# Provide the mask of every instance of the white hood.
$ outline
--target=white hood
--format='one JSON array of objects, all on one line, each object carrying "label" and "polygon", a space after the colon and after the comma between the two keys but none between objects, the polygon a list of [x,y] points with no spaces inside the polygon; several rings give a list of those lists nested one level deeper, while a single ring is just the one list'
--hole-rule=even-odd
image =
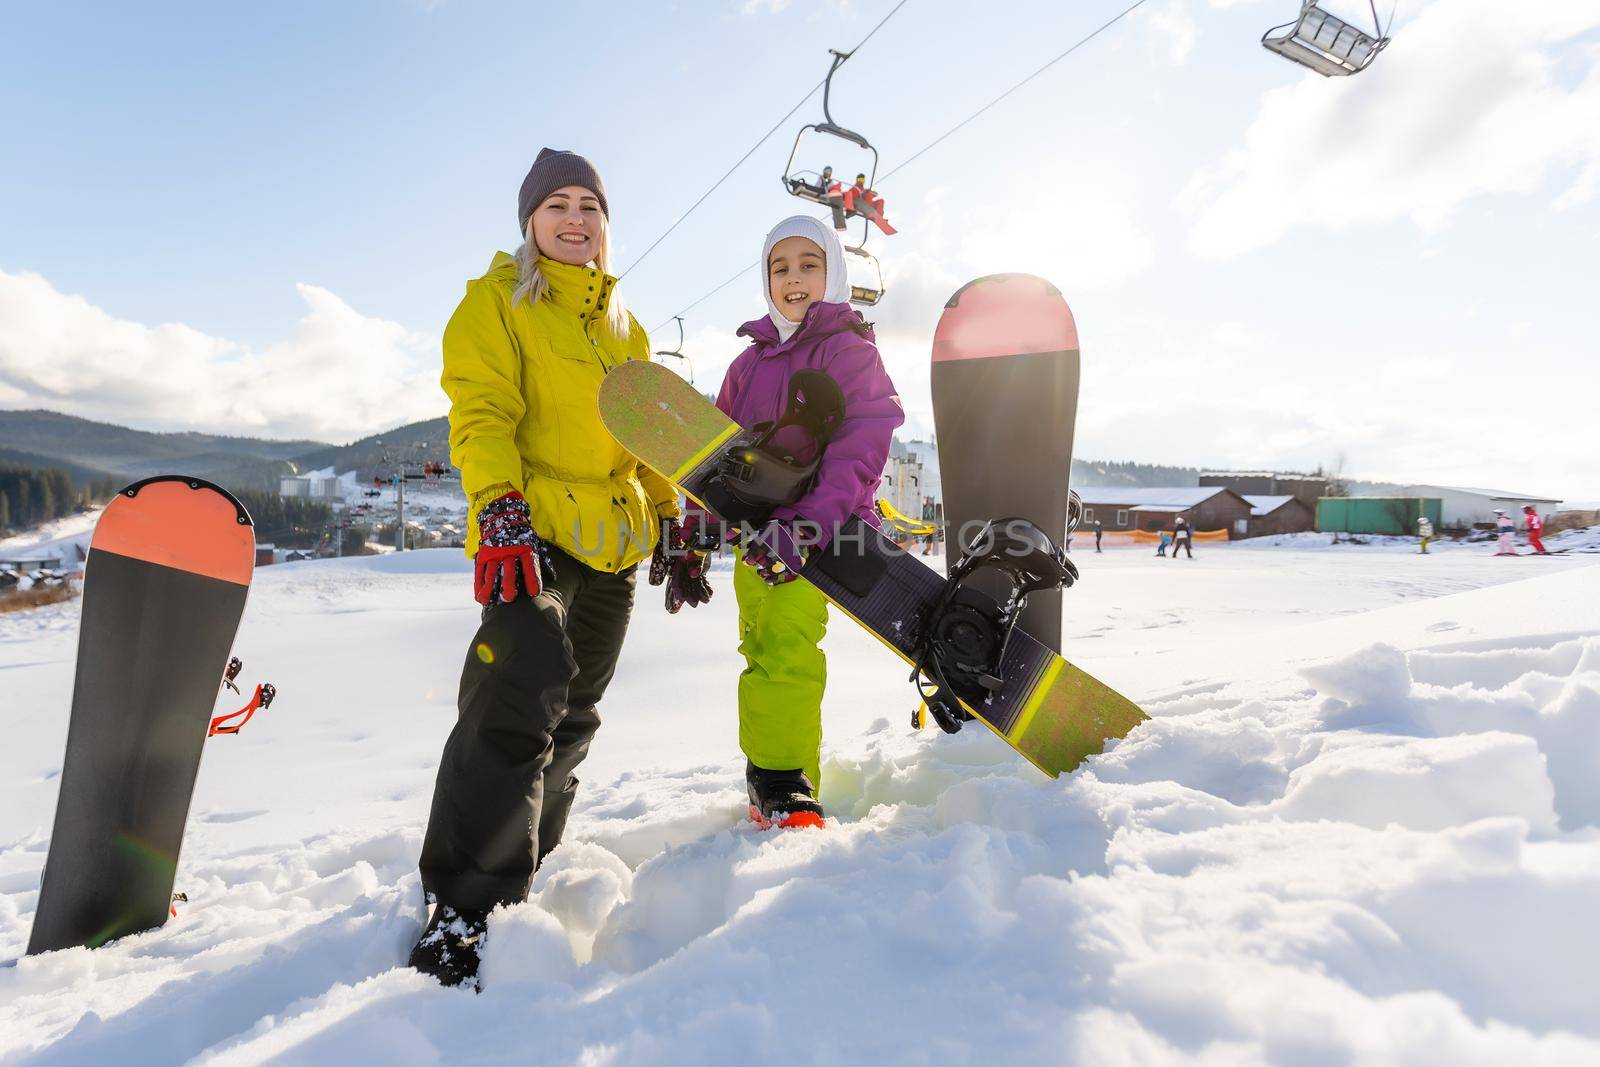
[{"label": "white hood", "polygon": [[761,283],[770,319],[778,331],[780,340],[787,341],[799,327],[799,323],[790,322],[771,299],[768,272],[768,262],[773,246],[780,241],[790,237],[803,237],[813,242],[823,251],[825,258],[826,286],[822,301],[832,303],[848,303],[850,292],[842,245],[835,231],[821,220],[810,215],[795,215],[781,221],[767,235],[761,255]]}]

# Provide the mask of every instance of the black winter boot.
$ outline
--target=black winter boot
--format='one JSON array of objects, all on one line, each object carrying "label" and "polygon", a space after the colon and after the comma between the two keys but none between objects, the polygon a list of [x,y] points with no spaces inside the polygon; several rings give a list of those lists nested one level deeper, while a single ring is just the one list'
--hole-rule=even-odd
[{"label": "black winter boot", "polygon": [[782,828],[819,827],[825,825],[823,807],[815,800],[813,785],[802,770],[766,770],[747,761],[747,784],[750,803],[749,816],[762,829],[768,829],[775,825]]},{"label": "black winter boot", "polygon": [[458,910],[442,903],[435,905],[431,916],[410,956],[408,965],[420,972],[432,976],[445,986],[468,985],[477,992],[481,989],[478,977],[480,954],[486,938],[488,912],[464,909]]}]

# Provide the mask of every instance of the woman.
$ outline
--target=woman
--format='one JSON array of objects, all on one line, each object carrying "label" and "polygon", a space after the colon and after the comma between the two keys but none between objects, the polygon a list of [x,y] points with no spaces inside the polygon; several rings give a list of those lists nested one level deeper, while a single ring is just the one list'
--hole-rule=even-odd
[{"label": "woman", "polygon": [[571,152],[542,149],[520,190],[517,221],[525,242],[515,257],[497,252],[487,274],[472,282],[444,332],[442,386],[450,399],[450,454],[470,503],[466,552],[474,558],[474,595],[485,606],[461,676],[457,722],[444,748],[420,863],[423,888],[435,907],[409,962],[447,985],[475,982],[490,909],[523,900],[536,865],[559,841],[579,783],[574,773],[600,723],[596,707],[612,676],[633,605],[636,566],[679,515],[675,490],[615,444],[598,419],[597,392],[607,369],[625,360],[649,358],[648,338],[620,301],[610,267],[608,205],[601,180],[589,161]]}]

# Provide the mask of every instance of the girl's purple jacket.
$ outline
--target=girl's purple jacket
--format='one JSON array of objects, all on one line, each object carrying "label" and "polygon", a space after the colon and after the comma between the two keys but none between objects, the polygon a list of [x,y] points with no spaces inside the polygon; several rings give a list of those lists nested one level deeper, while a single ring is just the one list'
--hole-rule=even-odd
[{"label": "girl's purple jacket", "polygon": [[751,338],[752,344],[729,365],[716,405],[742,427],[778,418],[784,413],[790,376],[801,369],[821,370],[838,382],[846,401],[845,419],[826,446],[815,480],[806,494],[792,504],[774,509],[773,519],[804,520],[821,525],[823,546],[852,514],[860,515],[875,528],[880,523],[872,502],[890,453],[893,431],[905,421],[902,403],[883,365],[870,326],[860,333],[861,319],[847,303],[816,302],[809,307],[799,329],[785,342],[767,316],[743,324],[737,335]]}]

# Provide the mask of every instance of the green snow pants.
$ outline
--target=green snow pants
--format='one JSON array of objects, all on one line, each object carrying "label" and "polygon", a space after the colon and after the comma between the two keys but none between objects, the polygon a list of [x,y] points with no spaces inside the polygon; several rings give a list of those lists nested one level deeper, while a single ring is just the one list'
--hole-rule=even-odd
[{"label": "green snow pants", "polygon": [[755,766],[771,770],[803,769],[820,795],[821,705],[826,679],[826,660],[820,646],[827,624],[827,599],[804,579],[770,587],[741,559],[735,566],[734,588],[738,605],[741,653],[747,662],[738,684],[739,739],[742,751]]}]

